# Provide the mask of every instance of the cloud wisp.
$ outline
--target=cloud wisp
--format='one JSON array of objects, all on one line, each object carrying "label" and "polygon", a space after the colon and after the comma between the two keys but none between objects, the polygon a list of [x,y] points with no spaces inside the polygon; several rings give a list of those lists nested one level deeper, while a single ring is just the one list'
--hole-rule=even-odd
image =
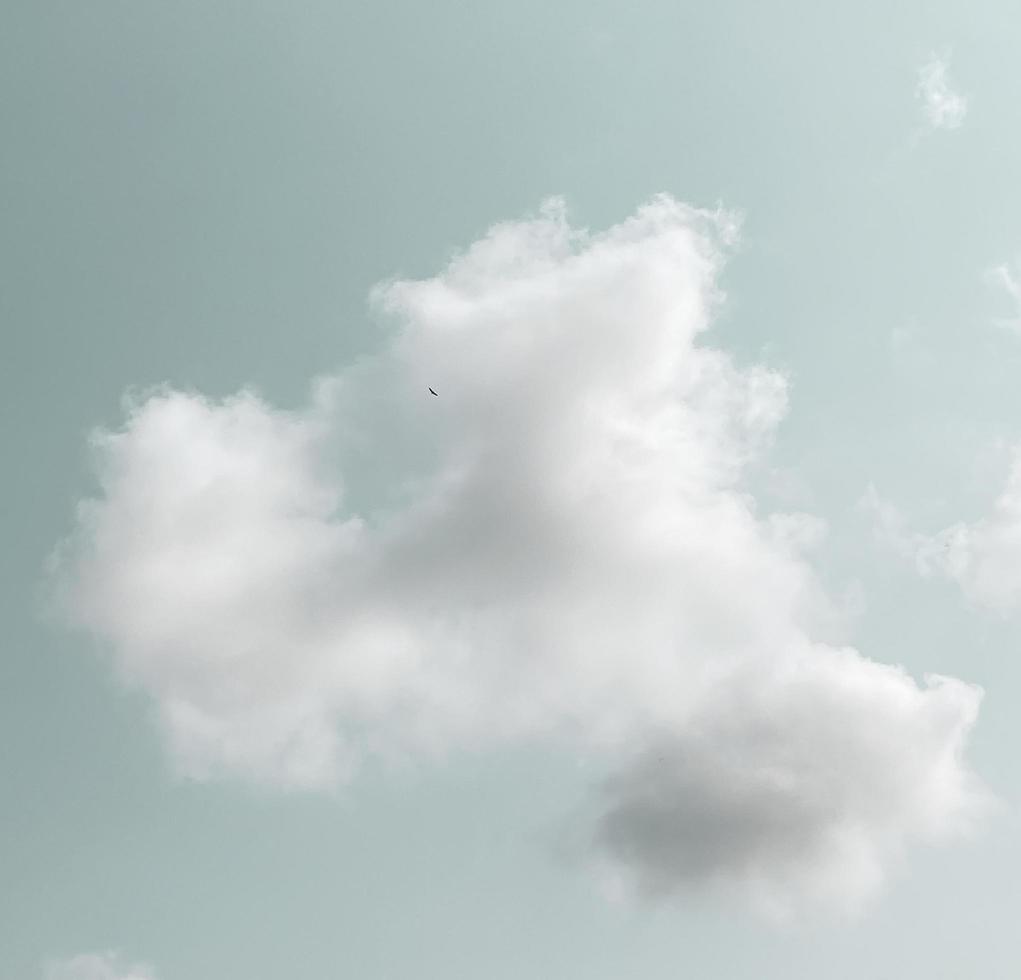
[{"label": "cloud wisp", "polygon": [[370,756],[419,758],[507,741],[553,741],[603,759],[587,808],[587,845],[623,882],[652,897],[708,881],[736,889],[781,913],[824,902],[850,909],[874,894],[911,840],[941,840],[967,830],[986,797],[962,757],[982,692],[959,680],[931,676],[920,686],[905,672],[825,641],[821,628],[833,611],[806,556],[825,528],[808,514],[763,514],[743,484],[747,464],[764,453],[786,409],[786,380],[764,366],[740,366],[707,341],[733,221],[660,197],[605,234],[577,231],[555,201],[534,218],[497,225],[433,279],[384,283],[373,300],[396,324],[382,352],[317,383],[307,408],[283,412],[247,391],[219,402],[170,388],[133,398],[123,427],[91,437],[100,493],[79,505],[76,531],[57,553],[56,574],[70,617],[108,645],[120,676],[149,694],[176,767],[194,779],[237,775],[266,784],[311,789],[340,786]]},{"label": "cloud wisp", "polygon": [[155,980],[155,976],[150,967],[139,964],[128,965],[118,954],[109,952],[98,954],[83,954],[63,960],[48,963],[44,970],[44,980]]},{"label": "cloud wisp", "polygon": [[901,514],[894,505],[880,497],[874,488],[870,488],[863,503],[877,518],[876,527],[879,538],[904,557],[910,559],[922,577],[941,577],[956,583],[970,606],[1004,618],[1015,615],[1021,608],[1021,446],[1016,446],[1013,452],[1005,484],[987,516],[973,522],[957,522],[932,535],[909,531]]},{"label": "cloud wisp", "polygon": [[1014,309],[1013,316],[1005,318],[1001,316],[993,319],[994,324],[1013,332],[1021,334],[1021,284],[1018,280],[1016,269],[1004,262],[986,271],[985,277],[986,282],[1006,294]]},{"label": "cloud wisp", "polygon": [[968,110],[968,99],[954,89],[949,74],[949,66],[946,59],[933,54],[927,62],[919,69],[916,93],[921,104],[926,121],[932,129],[957,129],[963,122]]}]

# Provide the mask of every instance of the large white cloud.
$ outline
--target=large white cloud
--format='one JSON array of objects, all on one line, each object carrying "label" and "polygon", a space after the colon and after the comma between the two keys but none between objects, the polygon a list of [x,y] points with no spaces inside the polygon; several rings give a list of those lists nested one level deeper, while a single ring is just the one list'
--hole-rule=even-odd
[{"label": "large white cloud", "polygon": [[154,980],[154,975],[150,968],[139,964],[129,965],[116,953],[103,953],[101,954],[84,954],[47,964],[44,972],[45,980]]},{"label": "large white cloud", "polygon": [[823,642],[834,613],[803,554],[825,530],[806,514],[762,514],[742,483],[748,463],[763,452],[786,407],[785,379],[761,366],[740,367],[704,339],[719,296],[715,282],[733,223],[662,197],[602,235],[574,231],[555,202],[533,219],[499,225],[432,280],[384,284],[374,298],[398,323],[383,352],[316,384],[307,409],[281,412],[248,391],[220,402],[169,389],[134,399],[123,429],[92,438],[101,493],[80,506],[77,530],[58,557],[61,580],[72,616],[108,643],[121,676],[150,693],[177,766],[192,777],[238,774],[267,783],[303,787],[335,786],[370,754],[426,754],[510,739],[553,739],[603,759],[604,773],[590,800],[591,845],[630,883],[657,896],[706,879],[746,889],[779,908],[825,899],[852,905],[873,892],[908,840],[944,838],[965,828],[985,797],[961,761],[965,738],[978,710],[980,690],[953,679],[932,678],[920,688],[908,674]]}]

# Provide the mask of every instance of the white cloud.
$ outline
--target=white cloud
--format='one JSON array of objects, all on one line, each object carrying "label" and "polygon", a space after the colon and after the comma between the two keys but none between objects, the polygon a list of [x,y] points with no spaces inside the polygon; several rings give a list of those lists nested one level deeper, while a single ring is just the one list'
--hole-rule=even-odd
[{"label": "white cloud", "polygon": [[1009,298],[1014,309],[1014,316],[1007,318],[993,318],[996,325],[1021,333],[1021,282],[1019,282],[1015,271],[1007,264],[1001,264],[988,270],[985,277],[987,282],[1004,292]]},{"label": "white cloud", "polygon": [[927,63],[919,69],[917,91],[927,123],[934,129],[953,129],[959,127],[967,113],[968,103],[965,97],[954,90],[948,72],[948,65],[945,59],[933,54]]},{"label": "white cloud", "polygon": [[1006,482],[989,515],[974,522],[958,522],[932,535],[907,531],[903,520],[893,505],[881,499],[870,489],[872,510],[880,515],[880,536],[901,554],[912,559],[919,573],[924,576],[939,576],[955,582],[971,605],[1004,617],[1014,614],[1021,608],[1021,446],[1015,448]]},{"label": "white cloud", "polygon": [[590,843],[639,890],[662,895],[695,882],[720,881],[785,910],[822,900],[852,906],[873,893],[908,841],[940,839],[963,830],[986,797],[961,760],[982,692],[960,681],[933,677],[920,688],[907,674],[823,641],[834,612],[802,552],[819,540],[824,526],[805,514],[762,514],[741,483],[747,463],[764,452],[787,404],[785,379],[761,366],[739,367],[704,336],[720,297],[715,283],[733,223],[662,197],[602,235],[573,231],[555,202],[534,219],[500,224],[434,279],[382,285],[375,299],[400,325],[384,352],[317,384],[307,409],[284,413],[248,391],[220,402],[169,389],[133,401],[124,428],[92,437],[101,494],[79,508],[77,531],[58,557],[65,600],[75,619],[110,645],[119,674],[151,695],[178,768],[194,778],[228,775],[296,787],[334,787],[371,755],[420,755],[512,739],[555,739],[602,758],[606,775],[590,800]]},{"label": "white cloud", "polygon": [[100,954],[85,954],[47,964],[44,973],[45,980],[155,980],[155,976],[149,967],[137,964],[127,965],[118,954],[108,952]]}]

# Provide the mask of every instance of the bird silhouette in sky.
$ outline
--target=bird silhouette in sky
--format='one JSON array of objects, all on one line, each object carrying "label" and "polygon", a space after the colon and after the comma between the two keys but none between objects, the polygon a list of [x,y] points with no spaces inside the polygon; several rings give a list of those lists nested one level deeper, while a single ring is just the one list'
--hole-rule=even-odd
[{"label": "bird silhouette in sky", "polygon": [[428,390],[435,396],[437,396],[438,393],[434,391],[430,386]]}]

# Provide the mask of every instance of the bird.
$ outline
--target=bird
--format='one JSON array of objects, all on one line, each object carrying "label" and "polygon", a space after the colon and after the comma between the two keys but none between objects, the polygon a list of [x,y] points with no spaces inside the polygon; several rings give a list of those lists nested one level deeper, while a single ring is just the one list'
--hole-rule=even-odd
[{"label": "bird", "polygon": [[439,395],[438,394],[438,393],[434,391],[430,386],[428,390],[435,396]]}]

